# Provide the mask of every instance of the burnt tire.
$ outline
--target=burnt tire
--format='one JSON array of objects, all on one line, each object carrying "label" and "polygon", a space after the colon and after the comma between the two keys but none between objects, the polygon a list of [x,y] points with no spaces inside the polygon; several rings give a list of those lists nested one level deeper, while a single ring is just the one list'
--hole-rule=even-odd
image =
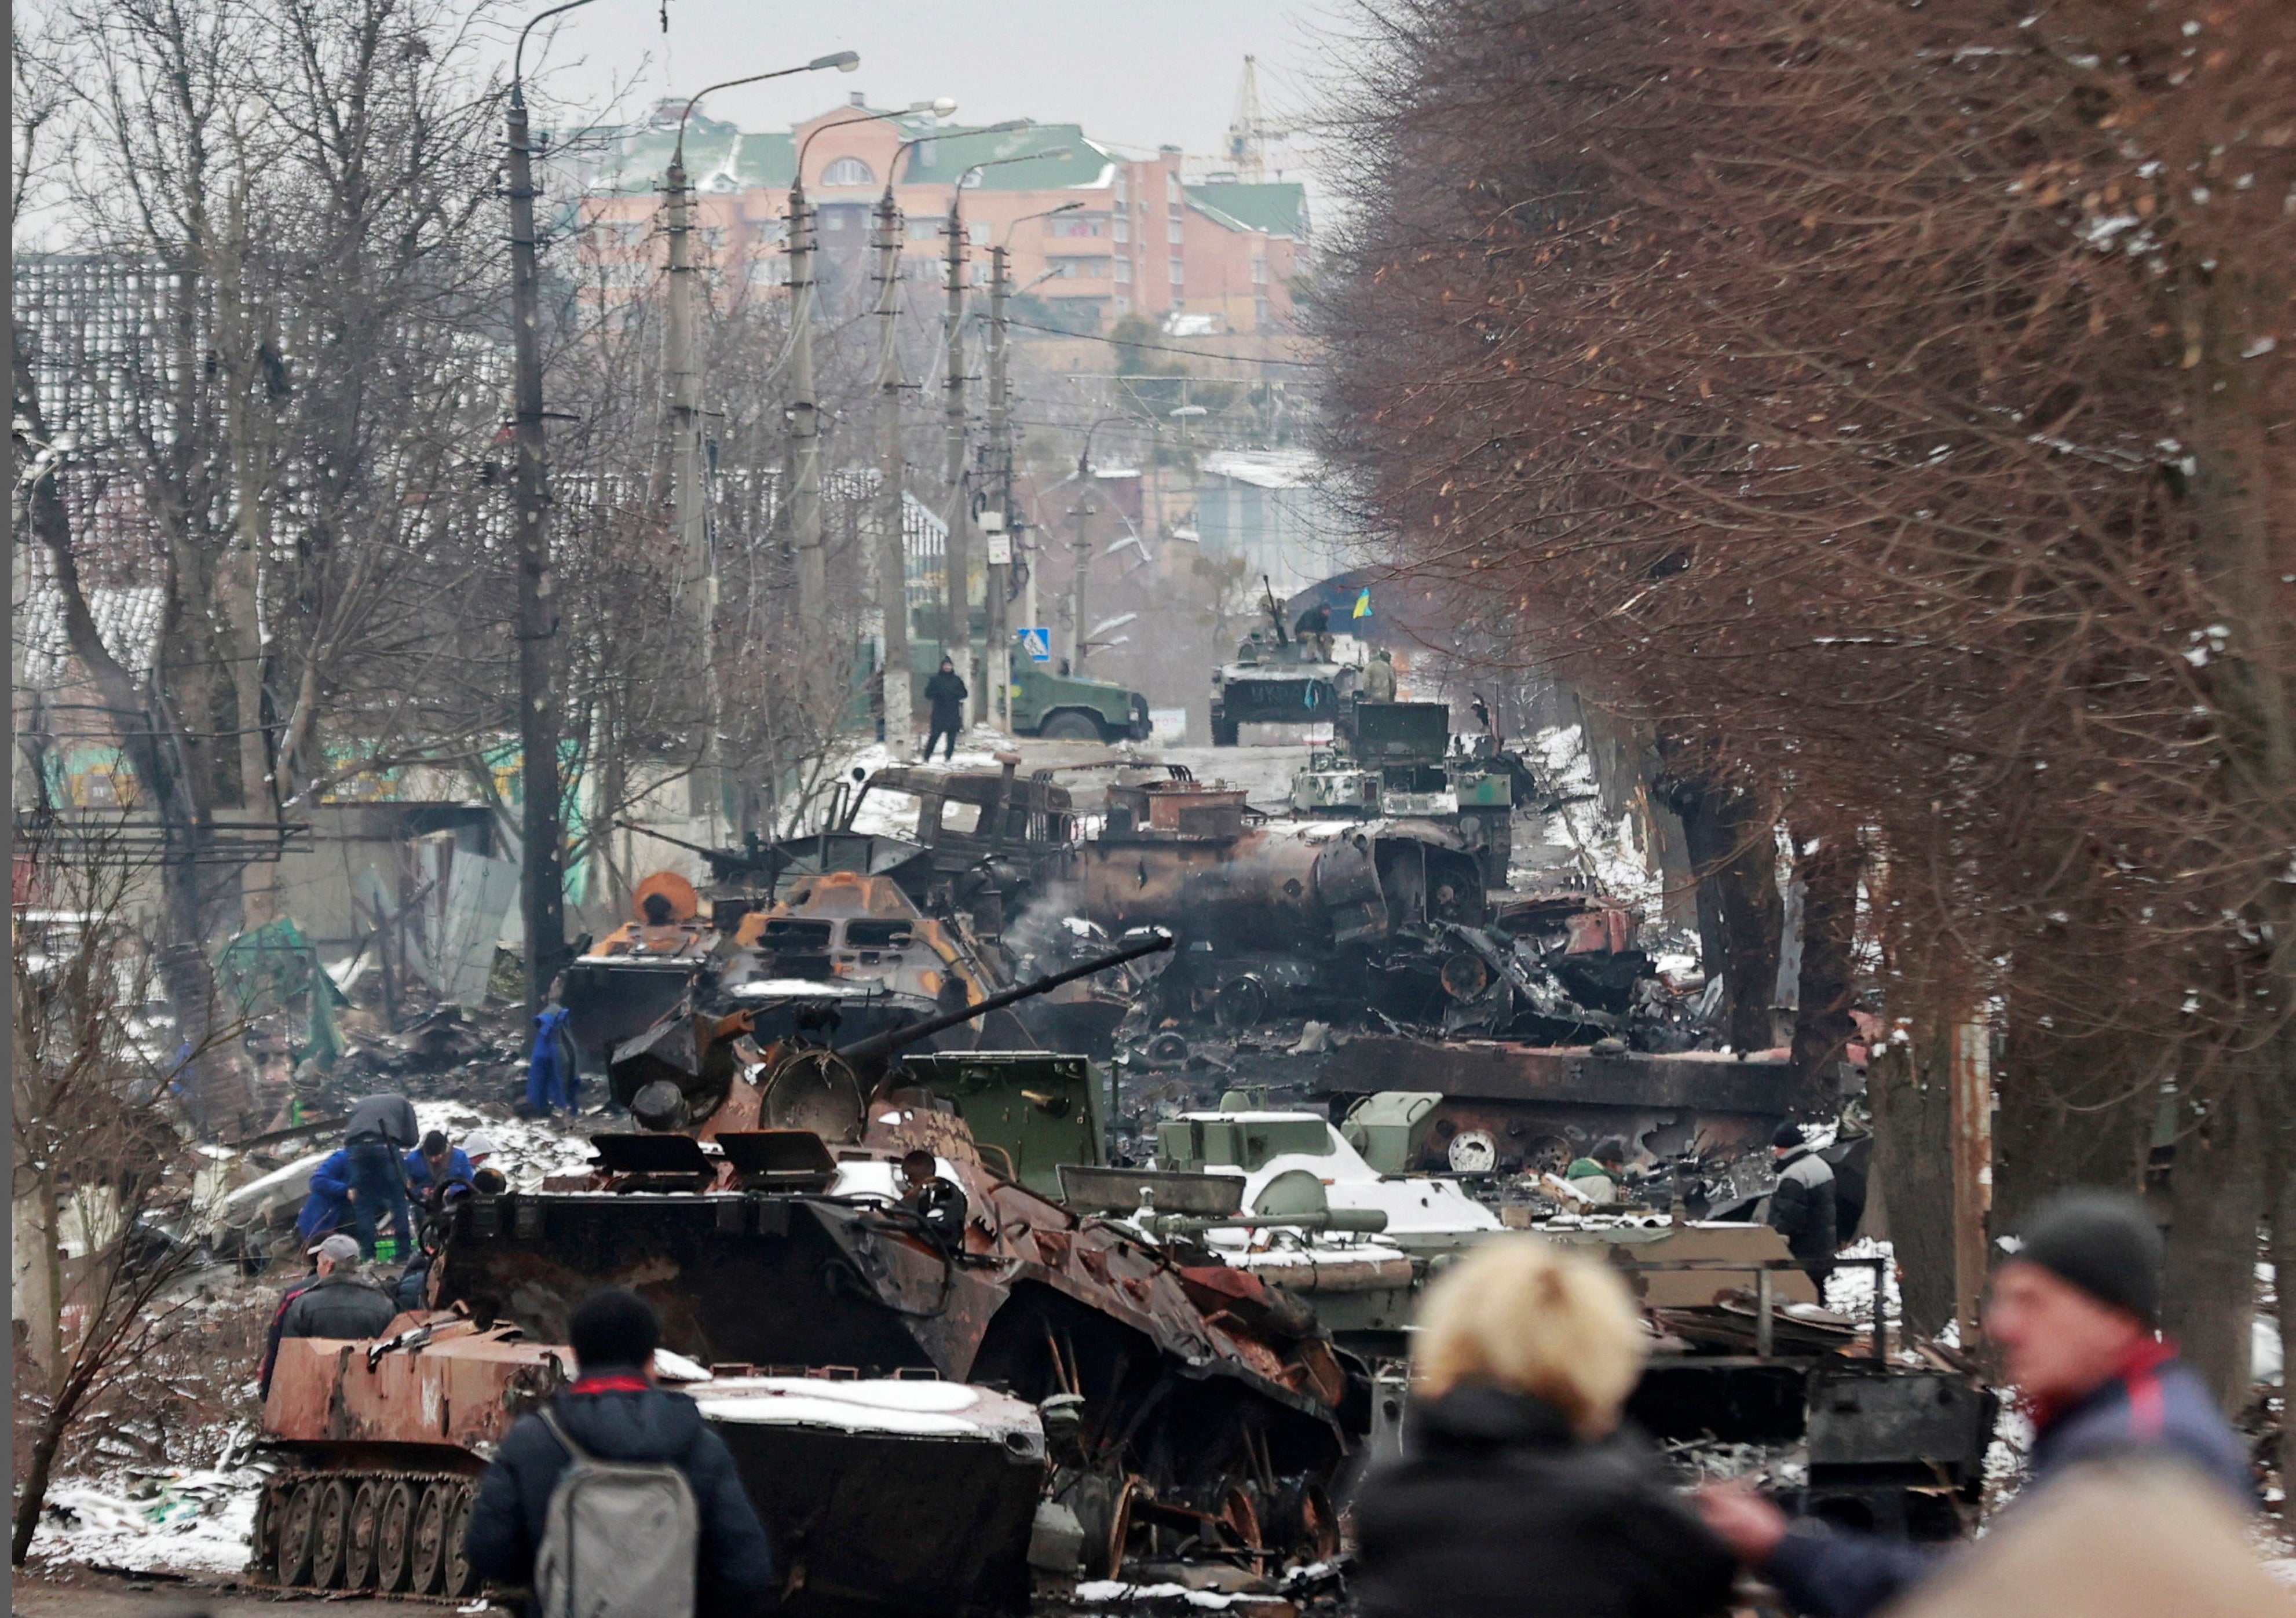
[{"label": "burnt tire", "polygon": [[409,1540],[409,1590],[415,1595],[434,1595],[439,1593],[447,1559],[447,1538],[449,1512],[448,1485],[434,1482],[424,1486],[415,1508]]},{"label": "burnt tire", "polygon": [[1103,725],[1091,716],[1075,710],[1062,710],[1049,715],[1040,726],[1039,734],[1044,739],[1101,743],[1106,739]]},{"label": "burnt tire", "polygon": [[324,1589],[335,1589],[342,1577],[346,1546],[350,1491],[345,1481],[335,1477],[320,1485],[314,1511],[311,1540],[312,1546],[308,1582],[315,1588]]},{"label": "burnt tire", "polygon": [[278,1529],[274,1571],[278,1584],[289,1588],[303,1583],[310,1568],[319,1483],[308,1481],[296,1484],[289,1494]]},{"label": "burnt tire", "polygon": [[351,1498],[346,1530],[341,1587],[348,1589],[370,1589],[375,1581],[378,1515],[385,1487],[373,1479],[360,1482]]},{"label": "burnt tire", "polygon": [[375,1587],[384,1594],[405,1590],[410,1573],[413,1525],[418,1500],[414,1485],[400,1480],[383,1486],[376,1512],[375,1550]]},{"label": "burnt tire", "polygon": [[446,1523],[447,1537],[442,1578],[443,1594],[450,1599],[462,1600],[474,1593],[481,1581],[465,1555],[465,1541],[475,1494],[470,1483],[455,1486],[447,1507]]}]

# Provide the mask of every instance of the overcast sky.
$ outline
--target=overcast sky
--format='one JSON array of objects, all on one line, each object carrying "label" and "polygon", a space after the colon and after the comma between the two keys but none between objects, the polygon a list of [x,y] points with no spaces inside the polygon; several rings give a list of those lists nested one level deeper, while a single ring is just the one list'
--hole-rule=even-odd
[{"label": "overcast sky", "polygon": [[951,95],[958,101],[957,122],[987,123],[1018,118],[1083,124],[1095,139],[1145,152],[1169,143],[1200,154],[1215,151],[1232,118],[1244,55],[1258,56],[1263,111],[1277,119],[1302,110],[1312,98],[1338,8],[1333,0],[849,0],[808,5],[747,0],[668,0],[669,31],[660,30],[660,0],[597,0],[564,18],[546,55],[550,92],[599,112],[619,93],[631,110],[668,94],[688,95],[711,83],[850,48],[863,57],[857,73],[816,73],[710,97],[707,110],[750,128],[778,127],[862,91],[879,107]]}]

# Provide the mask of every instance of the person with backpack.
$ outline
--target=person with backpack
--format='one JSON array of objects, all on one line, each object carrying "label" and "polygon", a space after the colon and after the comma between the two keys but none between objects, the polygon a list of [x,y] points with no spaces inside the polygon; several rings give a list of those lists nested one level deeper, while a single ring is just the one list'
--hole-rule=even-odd
[{"label": "person with backpack", "polygon": [[650,1373],[660,1326],[652,1308],[630,1292],[616,1289],[594,1294],[574,1311],[568,1333],[578,1375],[566,1392],[514,1424],[484,1476],[469,1520],[464,1552],[474,1571],[498,1584],[531,1587],[529,1618],[725,1618],[758,1612],[771,1603],[777,1583],[768,1540],[722,1440],[707,1426],[691,1398],[654,1386]]}]

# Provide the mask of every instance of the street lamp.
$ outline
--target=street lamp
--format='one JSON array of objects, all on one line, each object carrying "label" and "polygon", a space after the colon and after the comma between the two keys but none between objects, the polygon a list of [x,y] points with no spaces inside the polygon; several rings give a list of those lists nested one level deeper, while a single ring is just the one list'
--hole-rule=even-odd
[{"label": "street lamp", "polygon": [[684,604],[700,632],[703,660],[706,712],[701,775],[709,788],[708,819],[714,831],[724,791],[717,767],[723,705],[717,661],[716,616],[718,585],[713,547],[709,544],[703,471],[703,450],[691,231],[691,199],[682,144],[691,117],[705,95],[726,89],[816,70],[856,71],[861,61],[857,52],[842,51],[816,57],[804,65],[741,77],[708,86],[688,99],[678,121],[676,140],[667,177],[669,295],[665,348],[672,451],[672,491]]}]

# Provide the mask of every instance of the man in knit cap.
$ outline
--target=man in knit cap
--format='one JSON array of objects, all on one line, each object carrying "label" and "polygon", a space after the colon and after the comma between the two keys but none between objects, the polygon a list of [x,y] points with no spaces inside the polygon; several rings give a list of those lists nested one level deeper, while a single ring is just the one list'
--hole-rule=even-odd
[{"label": "man in knit cap", "polygon": [[[2219,1486],[2244,1509],[2254,1508],[2254,1480],[2241,1441],[2217,1407],[2204,1382],[2157,1331],[2164,1246],[2159,1231],[2135,1197],[2098,1191],[2077,1191],[2062,1195],[2036,1213],[2021,1244],[1996,1269],[1983,1325],[2035,1425],[2025,1499],[2079,1463],[2131,1454],[2169,1460]],[[1882,1608],[1939,1565],[1939,1553],[1869,1536],[1792,1524],[1779,1509],[1750,1491],[1723,1487],[1701,1493],[1707,1522],[1799,1612],[1822,1618],[1862,1618]]]}]

